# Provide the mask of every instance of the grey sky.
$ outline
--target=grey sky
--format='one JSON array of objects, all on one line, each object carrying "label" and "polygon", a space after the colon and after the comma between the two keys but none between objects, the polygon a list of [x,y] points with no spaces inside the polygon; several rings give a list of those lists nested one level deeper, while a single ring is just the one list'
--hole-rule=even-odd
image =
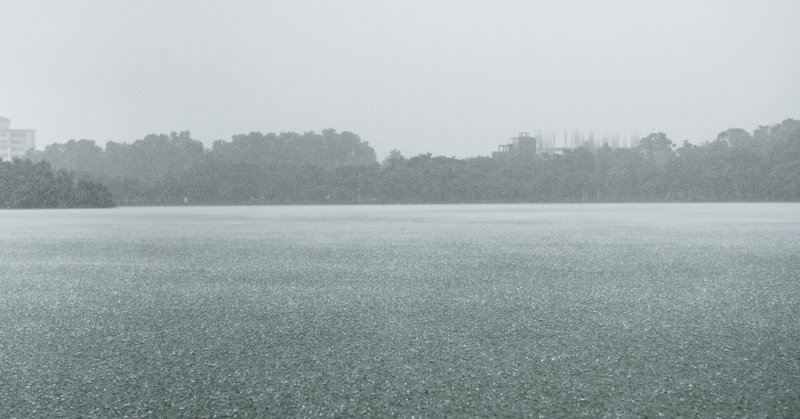
[{"label": "grey sky", "polygon": [[38,147],[75,138],[131,142],[149,133],[188,130],[207,144],[242,132],[318,131],[325,128],[354,131],[375,147],[380,158],[396,147],[408,156],[424,152],[452,156],[486,155],[518,131],[569,129],[664,131],[676,142],[712,140],[721,129],[737,126],[746,129],[800,115],[800,2],[796,1],[291,1],[62,1],[0,0],[0,114],[12,118],[12,127],[37,129]]}]

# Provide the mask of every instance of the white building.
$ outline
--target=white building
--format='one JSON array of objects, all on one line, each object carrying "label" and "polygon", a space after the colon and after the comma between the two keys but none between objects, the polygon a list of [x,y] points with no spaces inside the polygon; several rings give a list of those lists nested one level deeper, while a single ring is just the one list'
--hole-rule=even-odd
[{"label": "white building", "polygon": [[15,158],[24,158],[28,150],[35,150],[35,130],[19,129],[10,129],[10,119],[4,117],[0,117],[0,160],[5,161],[10,161]]}]

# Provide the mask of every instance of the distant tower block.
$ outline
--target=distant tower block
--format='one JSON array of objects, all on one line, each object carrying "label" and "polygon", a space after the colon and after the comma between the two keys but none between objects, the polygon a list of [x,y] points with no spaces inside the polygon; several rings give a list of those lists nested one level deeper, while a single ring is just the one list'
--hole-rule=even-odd
[{"label": "distant tower block", "polygon": [[537,153],[537,136],[531,136],[529,132],[521,132],[519,136],[511,138],[512,142],[509,144],[503,144],[498,146],[498,150],[492,153],[492,156],[497,158],[512,155],[517,155],[528,154],[532,155]]},{"label": "distant tower block", "polygon": [[0,117],[0,160],[5,161],[10,161],[16,158],[24,158],[29,150],[35,149],[35,130],[23,129],[9,129],[11,120],[5,117]]},{"label": "distant tower block", "polygon": [[511,147],[514,151],[522,153],[535,153],[537,148],[537,138],[532,136],[531,136],[529,132],[521,132],[518,137],[513,137]]}]

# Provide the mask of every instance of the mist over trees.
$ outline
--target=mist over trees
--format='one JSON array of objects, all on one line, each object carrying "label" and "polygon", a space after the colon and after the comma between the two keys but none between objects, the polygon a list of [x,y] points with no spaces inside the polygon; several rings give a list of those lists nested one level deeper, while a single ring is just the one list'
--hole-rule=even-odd
[{"label": "mist over trees", "polygon": [[131,144],[110,142],[103,149],[90,140],[71,140],[63,144],[53,144],[29,156],[36,161],[46,160],[55,168],[78,172],[81,178],[106,185],[120,205],[225,204],[418,203],[568,202],[761,201],[800,201],[800,121],[788,119],[777,125],[759,127],[751,133],[738,127],[722,131],[714,140],[701,145],[675,144],[665,133],[653,133],[642,139],[637,148],[583,147],[553,155],[520,154],[497,158],[481,157],[460,159],[424,154],[408,158],[395,150],[379,165],[374,150],[354,133],[326,130],[321,132],[235,135],[230,142],[216,141],[209,150],[187,132],[148,136]]},{"label": "mist over trees", "polygon": [[45,161],[34,163],[29,160],[16,159],[11,162],[0,162],[0,208],[65,208],[88,207],[110,207],[114,206],[112,195],[102,184],[84,180],[76,179],[74,174],[63,169],[56,171],[52,170],[49,163]]}]

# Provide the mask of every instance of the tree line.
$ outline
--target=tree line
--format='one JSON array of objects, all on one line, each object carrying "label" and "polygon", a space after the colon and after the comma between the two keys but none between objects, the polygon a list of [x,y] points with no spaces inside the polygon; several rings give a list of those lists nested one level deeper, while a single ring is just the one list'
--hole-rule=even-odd
[{"label": "tree line", "polygon": [[88,139],[49,145],[44,150],[30,155],[33,160],[50,162],[54,168],[77,172],[81,178],[107,186],[116,202],[126,205],[229,204],[476,203],[513,202],[601,202],[800,201],[800,121],[788,119],[779,124],[758,127],[752,132],[736,128],[723,131],[714,140],[701,145],[675,144],[663,133],[649,134],[636,148],[582,147],[559,154],[509,154],[503,158],[480,157],[461,159],[425,154],[407,158],[395,150],[380,164],[370,145],[351,132],[296,133],[235,135],[230,142],[216,141],[209,150],[187,132],[148,136],[129,144],[109,142],[104,149]]},{"label": "tree line", "polygon": [[64,208],[87,207],[111,207],[115,205],[111,193],[106,187],[99,183],[76,178],[75,174],[63,169],[54,171],[46,161],[35,163],[29,160],[16,159],[10,162],[0,162],[0,208]]}]

